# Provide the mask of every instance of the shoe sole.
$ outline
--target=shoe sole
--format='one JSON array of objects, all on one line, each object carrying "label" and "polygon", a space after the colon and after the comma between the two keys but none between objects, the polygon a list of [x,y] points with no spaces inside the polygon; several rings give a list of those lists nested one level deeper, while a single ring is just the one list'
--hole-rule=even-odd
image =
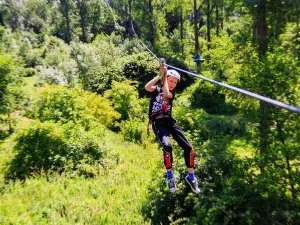
[{"label": "shoe sole", "polygon": [[[176,183],[175,186],[174,190],[169,189],[170,192],[173,193],[177,190]],[[168,182],[167,185],[168,187]]]},{"label": "shoe sole", "polygon": [[171,193],[175,193],[176,191],[176,189],[172,190],[169,189],[169,190]]},{"label": "shoe sole", "polygon": [[188,183],[191,188],[191,189],[195,194],[199,194],[200,192],[201,191],[198,192],[194,189],[188,180],[186,176],[185,179],[187,183]]}]

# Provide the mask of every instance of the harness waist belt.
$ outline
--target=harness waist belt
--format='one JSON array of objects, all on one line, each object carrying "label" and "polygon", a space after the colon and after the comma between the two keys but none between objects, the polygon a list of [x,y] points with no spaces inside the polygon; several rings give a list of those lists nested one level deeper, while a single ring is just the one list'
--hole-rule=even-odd
[{"label": "harness waist belt", "polygon": [[170,118],[170,116],[168,115],[161,114],[153,118],[155,119],[166,118]]}]

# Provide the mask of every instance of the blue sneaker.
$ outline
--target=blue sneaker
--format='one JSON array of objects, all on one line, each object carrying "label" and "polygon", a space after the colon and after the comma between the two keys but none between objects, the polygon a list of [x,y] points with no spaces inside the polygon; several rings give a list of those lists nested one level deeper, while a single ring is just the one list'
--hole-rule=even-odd
[{"label": "blue sneaker", "polygon": [[190,186],[192,190],[195,194],[199,194],[200,192],[200,190],[198,186],[198,182],[196,178],[192,180],[193,179],[190,179],[188,175],[185,177],[185,179]]}]

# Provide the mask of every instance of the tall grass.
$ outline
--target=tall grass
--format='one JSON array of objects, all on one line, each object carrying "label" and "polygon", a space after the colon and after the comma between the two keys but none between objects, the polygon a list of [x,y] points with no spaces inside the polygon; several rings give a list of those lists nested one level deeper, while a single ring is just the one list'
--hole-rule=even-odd
[{"label": "tall grass", "polygon": [[[121,134],[112,134],[107,137],[106,143],[114,147],[115,151],[119,154],[119,162],[115,165],[111,165],[110,169],[105,169],[95,179],[87,178],[65,174],[61,175],[55,174],[44,174],[26,179],[25,184],[18,181],[14,183],[4,184],[1,180],[0,193],[0,224],[98,224],[149,224],[149,221],[144,221],[141,212],[141,208],[146,199],[148,187],[151,185],[151,174],[157,167],[157,162],[161,159],[158,148],[150,143],[146,143],[142,146],[123,141]],[[12,155],[9,146],[13,143],[13,139],[9,139],[9,144],[2,143],[0,146],[0,155],[5,155],[10,152],[5,159],[6,163]],[[0,164],[4,167],[4,158],[1,157]],[[3,172],[1,172],[1,177],[3,180]]]}]

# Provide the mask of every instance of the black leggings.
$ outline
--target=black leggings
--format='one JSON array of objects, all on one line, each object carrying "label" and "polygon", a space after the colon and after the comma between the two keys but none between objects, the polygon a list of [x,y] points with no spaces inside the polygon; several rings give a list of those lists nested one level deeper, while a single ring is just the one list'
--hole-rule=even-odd
[{"label": "black leggings", "polygon": [[153,130],[156,136],[163,148],[164,160],[164,162],[166,169],[171,169],[172,167],[173,162],[172,147],[169,134],[173,135],[172,136],[178,144],[184,151],[184,157],[187,168],[194,168],[194,159],[195,157],[193,148],[190,142],[189,142],[184,134],[183,130],[178,126],[175,119],[168,117],[162,117],[164,118],[155,119],[153,120],[152,125]]}]

